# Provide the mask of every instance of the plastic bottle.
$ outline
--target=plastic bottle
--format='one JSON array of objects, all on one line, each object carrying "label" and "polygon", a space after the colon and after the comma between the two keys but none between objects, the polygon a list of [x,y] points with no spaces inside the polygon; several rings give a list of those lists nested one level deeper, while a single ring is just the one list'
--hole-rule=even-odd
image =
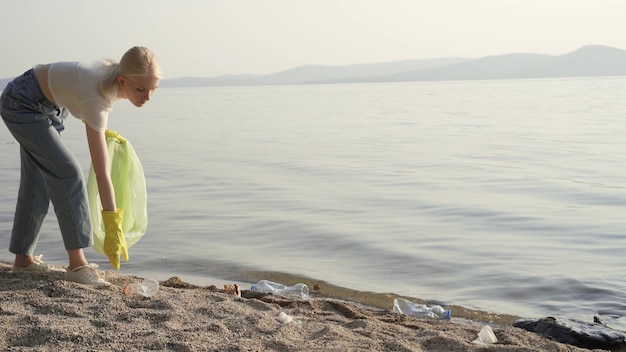
[{"label": "plastic bottle", "polygon": [[444,310],[441,306],[437,305],[429,306],[412,302],[401,298],[394,298],[393,311],[399,313],[411,316],[417,316],[434,318],[445,319],[451,319],[451,310]]},{"label": "plastic bottle", "polygon": [[126,295],[138,294],[146,297],[150,297],[156,293],[159,289],[159,285],[158,281],[152,279],[148,279],[141,282],[127,284],[124,288],[122,292]]},{"label": "plastic bottle", "polygon": [[286,297],[305,299],[309,299],[309,290],[306,284],[300,283],[293,286],[286,286],[282,284],[266,280],[262,280],[255,284],[251,286],[251,290],[264,293],[270,293],[281,296]]}]

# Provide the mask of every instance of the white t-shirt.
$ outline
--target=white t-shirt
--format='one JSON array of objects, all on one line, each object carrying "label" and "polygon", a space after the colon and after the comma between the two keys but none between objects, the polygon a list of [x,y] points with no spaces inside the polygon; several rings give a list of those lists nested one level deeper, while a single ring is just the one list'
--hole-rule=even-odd
[{"label": "white t-shirt", "polygon": [[99,86],[105,72],[106,61],[96,61],[91,63],[77,62],[58,62],[50,65],[48,73],[48,86],[57,106],[68,109],[71,114],[77,118],[85,121],[85,123],[95,130],[100,132],[104,132],[107,126],[109,112],[112,110],[112,103],[118,101],[116,88],[105,96],[100,93]]}]

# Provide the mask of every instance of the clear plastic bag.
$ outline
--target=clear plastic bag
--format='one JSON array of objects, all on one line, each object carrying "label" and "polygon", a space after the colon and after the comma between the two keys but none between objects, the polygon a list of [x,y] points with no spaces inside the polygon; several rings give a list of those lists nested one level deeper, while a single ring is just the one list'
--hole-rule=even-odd
[{"label": "clear plastic bag", "polygon": [[[107,137],[107,145],[111,167],[111,179],[115,192],[116,206],[124,212],[122,227],[128,248],[138,242],[145,233],[147,228],[147,196],[145,178],[142,165],[131,144],[127,139],[123,144],[116,137]],[[102,209],[95,173],[91,164],[87,185],[87,190],[92,223],[93,227],[94,249],[104,255],[103,245],[105,236],[105,231],[101,213]]]}]

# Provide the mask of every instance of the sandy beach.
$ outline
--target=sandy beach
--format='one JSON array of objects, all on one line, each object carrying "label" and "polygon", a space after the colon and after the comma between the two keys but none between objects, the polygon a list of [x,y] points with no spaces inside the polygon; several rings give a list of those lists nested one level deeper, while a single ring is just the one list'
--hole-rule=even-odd
[{"label": "sandy beach", "polygon": [[[122,291],[126,284],[144,280],[133,276],[122,276],[110,271],[104,273],[113,286],[93,287],[64,281],[61,273],[13,273],[9,264],[0,262],[0,349],[8,351],[125,351],[145,350],[166,351],[517,351],[590,351],[557,342],[509,325],[498,325],[458,318],[447,321],[405,316],[387,309],[367,308],[357,303],[324,296],[323,282],[318,287],[319,291],[307,300],[296,300],[258,293],[242,288],[241,297],[225,292],[226,282],[203,287],[192,285],[174,277],[161,282],[158,292],[150,298],[137,295],[124,295]],[[473,342],[484,325],[491,326],[498,340],[495,344],[481,345]],[[278,319],[282,313],[292,319]]]}]

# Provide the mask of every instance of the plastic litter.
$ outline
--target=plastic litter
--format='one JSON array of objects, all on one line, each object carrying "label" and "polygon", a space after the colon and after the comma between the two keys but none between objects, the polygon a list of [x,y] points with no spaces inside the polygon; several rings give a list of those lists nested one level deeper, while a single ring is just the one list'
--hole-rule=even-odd
[{"label": "plastic litter", "polygon": [[238,285],[236,284],[225,284],[224,287],[225,293],[230,294],[228,295],[233,295],[240,298],[241,296],[241,292]]},{"label": "plastic litter", "polygon": [[601,323],[581,320],[549,316],[538,319],[518,319],[512,326],[532,332],[559,342],[576,346],[588,349],[617,350],[626,347],[626,333],[613,329]]},{"label": "plastic litter", "polygon": [[297,284],[292,286],[286,286],[282,284],[266,280],[262,280],[255,284],[251,286],[251,290],[254,291],[264,293],[270,293],[281,296],[290,298],[309,299],[309,290],[307,285],[302,283]]},{"label": "plastic litter", "polygon": [[141,295],[145,297],[150,297],[154,295],[159,290],[159,285],[158,281],[152,279],[148,279],[141,282],[133,283],[126,285],[123,289],[124,294],[129,296],[135,294]]},{"label": "plastic litter", "polygon": [[[116,206],[124,212],[122,228],[128,249],[138,242],[145,233],[147,228],[147,193],[143,168],[130,142],[111,130],[107,130],[107,147],[109,156],[111,179],[115,192]],[[87,188],[90,212],[93,227],[94,249],[101,254],[105,254],[103,249],[105,230],[102,218],[102,208],[95,173],[91,164],[87,184]]]},{"label": "plastic litter", "polygon": [[479,344],[484,345],[492,344],[497,342],[497,338],[496,337],[490,326],[486,325],[481,330],[478,335],[478,338],[472,342]]},{"label": "plastic litter", "polygon": [[294,318],[281,311],[278,316],[278,320],[284,324],[288,324],[294,322]]},{"label": "plastic litter", "polygon": [[443,309],[441,306],[437,305],[428,306],[424,304],[420,304],[412,302],[402,298],[395,298],[392,311],[410,316],[416,316],[433,318],[446,319],[451,319],[451,311]]}]

